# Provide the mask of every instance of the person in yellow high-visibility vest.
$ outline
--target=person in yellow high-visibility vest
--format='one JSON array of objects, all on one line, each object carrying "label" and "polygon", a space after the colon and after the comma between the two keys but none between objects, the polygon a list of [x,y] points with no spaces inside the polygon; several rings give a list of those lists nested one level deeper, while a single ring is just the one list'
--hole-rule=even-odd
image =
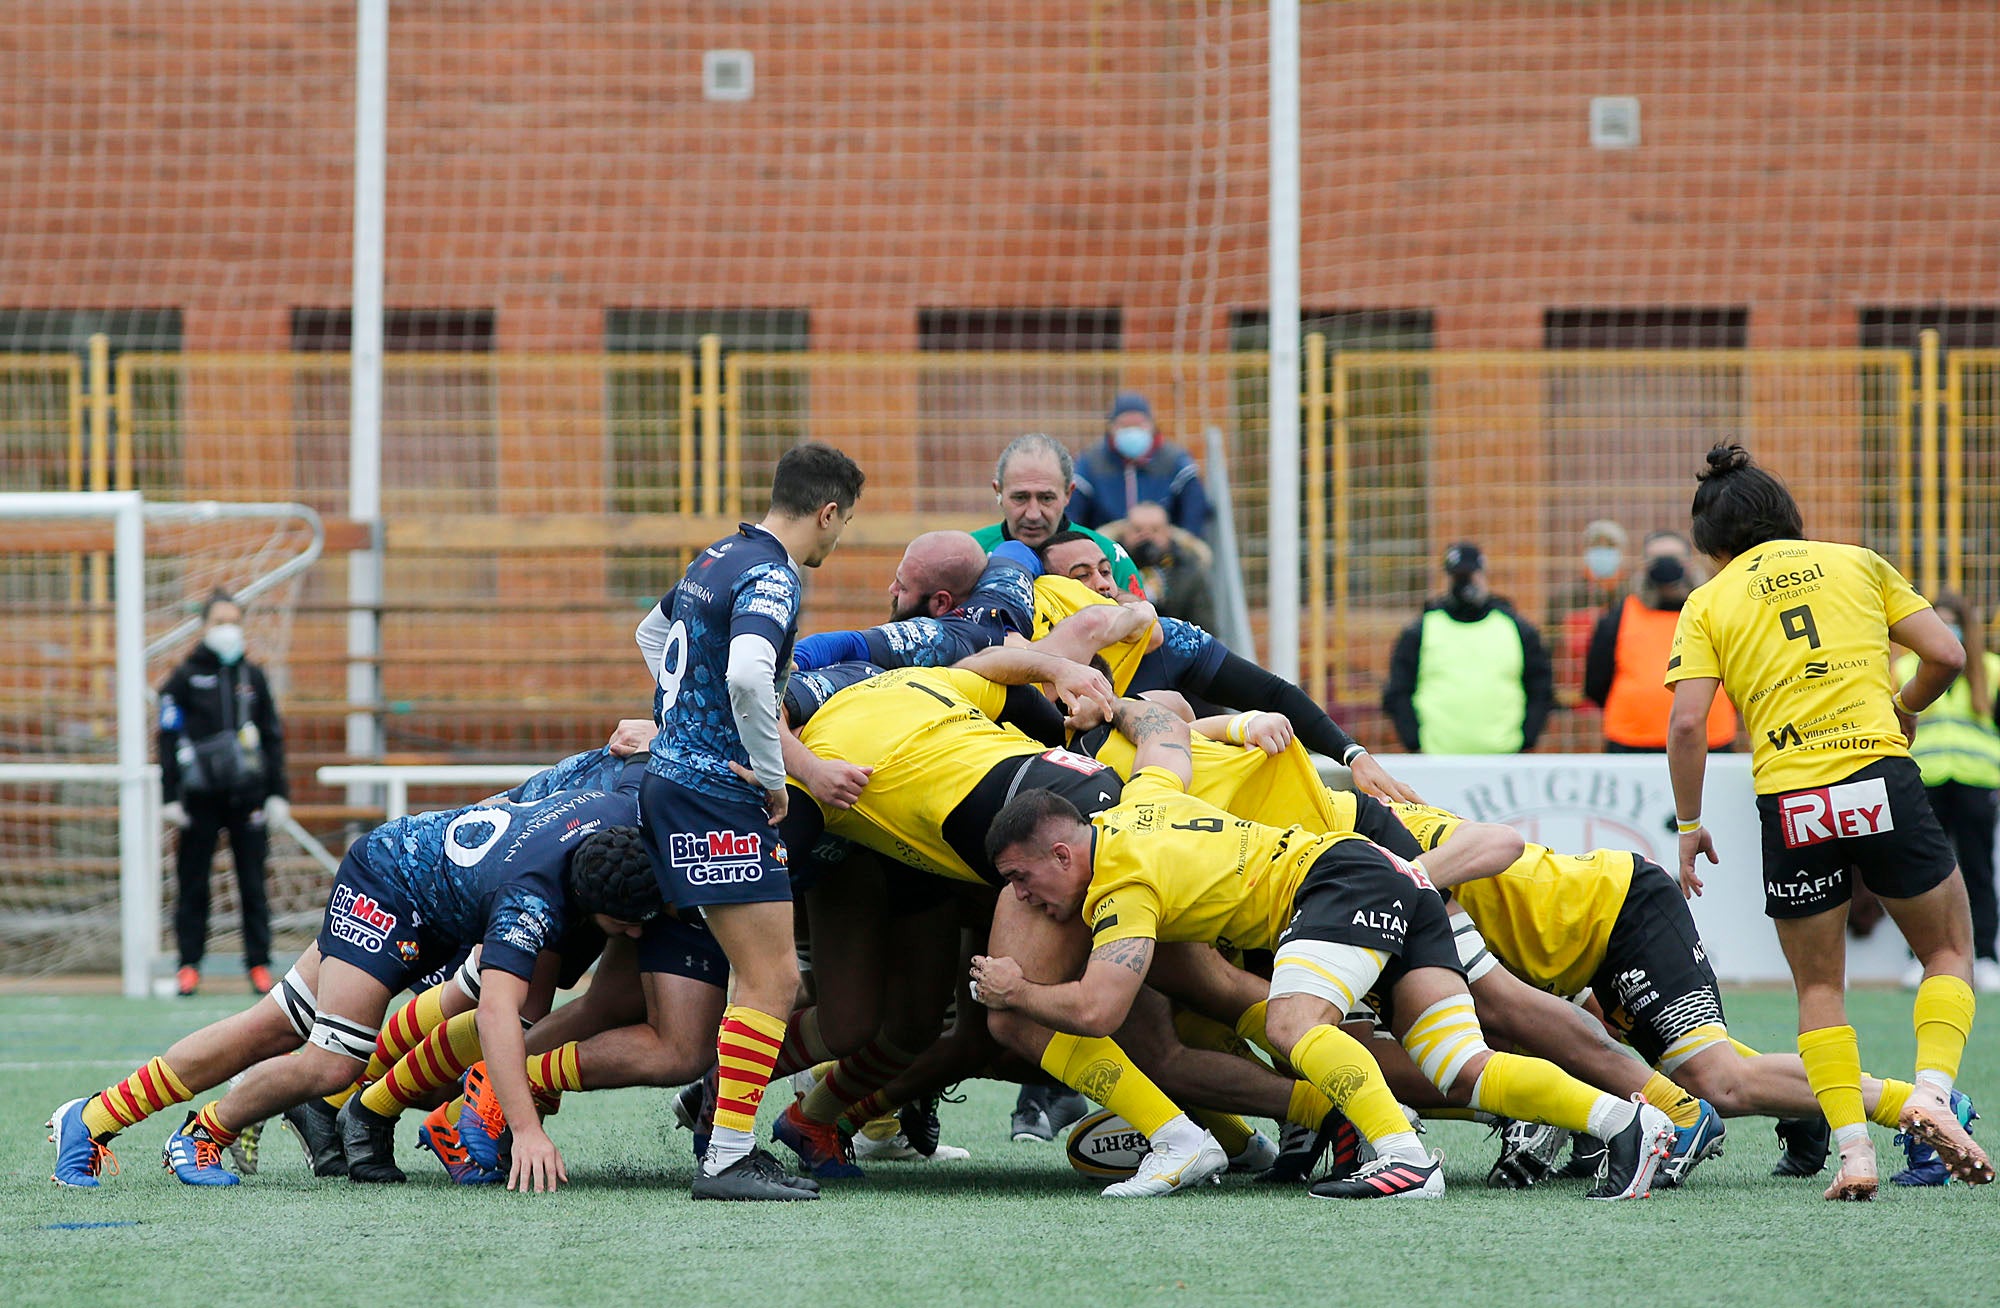
[{"label": "person in yellow high-visibility vest", "polygon": [[[1932,606],[1966,647],[1966,662],[1961,676],[1917,718],[1918,730],[1909,748],[1920,769],[1928,800],[1954,846],[1965,881],[1972,919],[1974,951],[1973,982],[1975,991],[2000,994],[2000,958],[1996,958],[1996,934],[2000,934],[2000,913],[1997,909],[1994,858],[1996,816],[2000,816],[2000,717],[1996,717],[1995,687],[2000,684],[2000,655],[1984,649],[1981,617],[1960,595],[1947,591],[1936,596]],[[1906,680],[1918,659],[1907,653],[1895,665],[1896,674]],[[1920,965],[1904,981],[1912,989],[1922,980]]]}]

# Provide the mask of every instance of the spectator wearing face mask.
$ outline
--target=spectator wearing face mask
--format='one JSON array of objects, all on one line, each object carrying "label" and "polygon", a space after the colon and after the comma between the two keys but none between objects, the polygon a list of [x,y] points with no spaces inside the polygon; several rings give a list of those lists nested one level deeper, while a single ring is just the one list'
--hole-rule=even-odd
[{"label": "spectator wearing face mask", "polygon": [[1591,521],[1584,530],[1578,572],[1556,589],[1544,625],[1552,643],[1557,684],[1567,688],[1580,688],[1583,680],[1587,648],[1594,628],[1606,609],[1618,605],[1625,591],[1627,534],[1618,522],[1607,518]]},{"label": "spectator wearing face mask", "polygon": [[271,932],[265,873],[269,825],[289,814],[283,728],[263,670],[246,659],[241,605],[219,589],[205,603],[201,641],[160,687],[158,745],[164,820],[179,830],[175,927],[179,956],[177,991],[184,996],[197,993],[208,930],[210,870],[222,831],[228,832],[242,910],[245,964],[251,989],[260,994],[271,990]]},{"label": "spectator wearing face mask", "polygon": [[[1673,693],[1664,683],[1672,640],[1680,612],[1695,584],[1691,546],[1678,532],[1652,532],[1643,545],[1646,560],[1633,592],[1602,614],[1593,631],[1586,660],[1583,691],[1586,698],[1603,707],[1603,731],[1607,753],[1664,753]],[[1711,704],[1706,725],[1708,750],[1718,752],[1732,749],[1737,729],[1736,713],[1725,695],[1718,693]]]},{"label": "spectator wearing face mask", "polygon": [[1217,617],[1209,570],[1213,554],[1202,540],[1172,525],[1165,507],[1147,500],[1135,505],[1126,519],[1106,525],[1105,534],[1122,544],[1138,569],[1148,598],[1162,616],[1177,618],[1213,632]]},{"label": "spectator wearing face mask", "polygon": [[1093,528],[1124,518],[1132,506],[1149,500],[1166,508],[1171,524],[1197,538],[1204,537],[1211,509],[1200,472],[1190,453],[1160,437],[1149,402],[1137,392],[1122,392],[1115,398],[1108,417],[1105,438],[1077,459],[1067,515],[1076,525]]},{"label": "spectator wearing face mask", "polygon": [[1551,665],[1538,631],[1488,588],[1485,561],[1479,545],[1462,541],[1447,549],[1443,564],[1451,585],[1446,595],[1427,604],[1424,613],[1402,632],[1395,646],[1382,702],[1406,748],[1430,754],[1507,754],[1530,749],[1540,735],[1555,700]]},{"label": "spectator wearing face mask", "polygon": [[[1996,793],[2000,793],[2000,714],[1996,714],[1995,688],[2000,685],[2000,656],[1984,648],[1985,626],[1963,596],[1947,591],[1936,596],[1933,606],[1965,648],[1965,666],[1959,678],[1919,716],[1909,751],[1919,766],[1930,804],[1953,844],[1966,885],[1971,914],[1974,989],[1982,993],[2000,993],[2000,956],[1996,956],[1996,935],[2000,935],[2000,909],[1996,908],[1995,865]],[[1895,674],[1907,679],[1918,658],[1907,653],[1895,665]],[[1906,986],[1913,989],[1923,980],[1921,963],[1903,978]]]}]

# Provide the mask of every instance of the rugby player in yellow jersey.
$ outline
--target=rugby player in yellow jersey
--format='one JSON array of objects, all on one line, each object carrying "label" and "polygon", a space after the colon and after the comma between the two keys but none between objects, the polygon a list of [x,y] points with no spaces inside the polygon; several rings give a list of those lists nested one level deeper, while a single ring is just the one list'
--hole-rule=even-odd
[{"label": "rugby player in yellow jersey", "polygon": [[[1056,787],[1090,809],[1115,803],[1120,784],[1105,766],[997,724],[1005,712],[1030,713],[1038,705],[1048,719],[1044,735],[1060,740],[1061,718],[1033,689],[1004,687],[973,668],[1016,682],[1037,674],[1071,703],[1092,699],[1105,684],[1099,675],[1033,650],[990,647],[955,668],[905,668],[849,678],[833,668],[797,674],[787,696],[798,737],[785,746],[794,775],[827,762],[867,770],[866,782],[847,807],[805,804],[786,835],[790,848],[824,859],[822,834],[858,845],[936,878],[982,886],[998,884],[982,844],[989,820],[1014,792],[1027,787]],[[1227,1166],[1225,1154],[1108,1037],[1086,1040],[1015,1022],[995,1024],[994,1037],[1059,1080],[1093,1096],[1148,1135],[1155,1150],[1137,1176],[1106,1189],[1111,1197],[1147,1197],[1189,1187]],[[780,1138],[817,1170],[823,1150],[801,1104],[781,1120]],[[817,831],[795,825],[807,812],[818,817]],[[994,937],[1012,942],[1002,914]],[[824,870],[801,865],[802,876],[821,876]]]},{"label": "rugby player in yellow jersey", "polygon": [[[1807,539],[1799,507],[1779,478],[1754,463],[1741,445],[1718,445],[1709,450],[1692,503],[1692,539],[1719,567],[1714,577],[1691,594],[1680,616],[1664,677],[1674,690],[1667,750],[1680,830],[1680,878],[1685,894],[1701,893],[1696,858],[1716,859],[1713,841],[1699,819],[1706,760],[1702,723],[1719,687],[1740,707],[1753,747],[1753,781],[1760,815],[1766,907],[1792,971],[1799,1002],[1799,1054],[1842,1156],[1828,1199],[1871,1200],[1878,1186],[1875,1153],[1866,1130],[1858,1039],[1845,1014],[1845,927],[1854,874],[1879,896],[1925,969],[1913,1010],[1917,1041],[1914,1088],[1899,1117],[1903,1130],[1933,1146],[1952,1173],[1974,1184],[1993,1181],[1993,1167],[1959,1120],[1950,1096],[1974,1015],[1970,919],[1964,882],[1906,747],[1914,716],[1944,692],[1963,665],[1963,648],[1944,623],[1892,566],[1868,549]],[[1897,688],[1889,670],[1891,641],[1919,656],[1915,675]]]},{"label": "rugby player in yellow jersey", "polygon": [[[1449,869],[1434,878],[1476,926],[1493,958],[1529,984],[1558,997],[1591,991],[1603,1013],[1657,1073],[1643,1090],[1680,1128],[1673,1153],[1662,1168],[1662,1181],[1677,1185],[1696,1163],[1720,1150],[1723,1134],[1717,1118],[1764,1114],[1791,1120],[1818,1115],[1819,1106],[1797,1056],[1750,1053],[1729,1038],[1717,981],[1684,898],[1668,872],[1636,852],[1604,849],[1568,856],[1531,842],[1516,862],[1494,876],[1454,883]],[[1427,851],[1449,836],[1465,819],[1440,808],[1397,804],[1390,808]],[[1894,1129],[1912,1087],[1908,1083],[1862,1078],[1862,1098],[1870,1120]],[[1698,1099],[1672,1093],[1676,1084]],[[1677,1114],[1674,1100],[1690,1111]]]},{"label": "rugby player in yellow jersey", "polygon": [[1443,1192],[1442,1160],[1422,1148],[1366,1049],[1339,1028],[1345,1012],[1371,992],[1405,1048],[1441,1090],[1470,1077],[1474,1108],[1586,1130],[1610,1141],[1607,1165],[1591,1197],[1613,1199],[1643,1196],[1674,1135],[1671,1121],[1644,1101],[1623,1101],[1586,1086],[1543,1060],[1492,1051],[1484,1043],[1443,905],[1421,869],[1353,834],[1313,835],[1239,820],[1186,794],[1191,777],[1187,724],[1160,706],[1124,700],[1114,722],[1137,746],[1137,770],[1118,805],[1087,821],[1059,795],[1033,791],[1010,802],[988,831],[987,850],[1019,900],[1060,922],[1083,918],[1095,945],[1079,978],[1058,984],[1034,984],[1012,957],[982,956],[973,960],[973,997],[996,1011],[1014,1010],[1058,1030],[1094,1035],[1122,1023],[1162,943],[1196,941],[1276,950],[1266,1031],[1291,1064],[1338,1105],[1376,1150],[1376,1160],[1352,1175],[1321,1181],[1311,1192],[1326,1198],[1435,1197]]}]

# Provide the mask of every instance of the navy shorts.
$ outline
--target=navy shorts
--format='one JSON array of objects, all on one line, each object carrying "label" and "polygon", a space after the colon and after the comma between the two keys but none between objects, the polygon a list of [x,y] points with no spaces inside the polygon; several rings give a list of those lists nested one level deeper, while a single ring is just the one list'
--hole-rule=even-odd
[{"label": "navy shorts", "polygon": [[700,923],[664,914],[647,923],[637,945],[637,966],[641,973],[664,973],[682,976],[721,987],[726,984],[728,973],[727,959],[718,942]]},{"label": "navy shorts", "polygon": [[348,962],[387,986],[392,994],[418,982],[427,974],[455,964],[465,951],[458,943],[412,925],[415,915],[395,885],[380,877],[363,855],[361,842],[351,847],[339,866],[316,944],[322,957]]},{"label": "navy shorts", "polygon": [[648,772],[640,790],[640,816],[644,837],[665,900],[683,912],[708,906],[744,903],[790,902],[792,896],[786,847],[761,804],[712,797]]}]

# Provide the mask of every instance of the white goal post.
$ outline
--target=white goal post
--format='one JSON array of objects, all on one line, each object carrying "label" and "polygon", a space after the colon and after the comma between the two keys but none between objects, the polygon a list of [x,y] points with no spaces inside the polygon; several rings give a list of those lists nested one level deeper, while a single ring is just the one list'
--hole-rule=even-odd
[{"label": "white goal post", "polygon": [[[139,491],[97,492],[0,492],[0,534],[86,525],[91,553],[103,550],[102,524],[110,524],[109,588],[96,602],[108,606],[112,629],[109,697],[113,702],[113,759],[47,755],[49,743],[0,746],[0,785],[28,792],[19,807],[22,828],[31,826],[54,786],[116,787],[116,911],[121,989],[129,998],[150,995],[161,944],[163,846],[158,767],[150,762],[152,665],[178,650],[201,622],[187,615],[180,586],[226,581],[232,593],[246,601],[262,594],[277,596],[320,557],[325,532],[312,508],[291,503],[148,502]],[[0,841],[0,870],[8,883],[36,880],[59,887],[45,899],[7,903],[10,939],[52,940],[109,935],[108,883],[83,910],[68,889],[109,873],[90,872],[72,850],[33,848],[34,836]],[[190,582],[185,575],[166,597],[148,597],[148,527],[169,528],[163,547],[172,555],[187,532],[226,522],[275,523],[271,540],[247,550],[223,533],[215,548],[233,552],[230,560]],[[14,543],[22,555],[62,554],[64,545],[37,550],[38,538],[22,534]],[[71,810],[56,820],[85,824],[99,820],[77,815],[56,790],[55,810]],[[28,970],[61,966],[28,949]],[[16,653],[36,651],[10,635]]]}]

